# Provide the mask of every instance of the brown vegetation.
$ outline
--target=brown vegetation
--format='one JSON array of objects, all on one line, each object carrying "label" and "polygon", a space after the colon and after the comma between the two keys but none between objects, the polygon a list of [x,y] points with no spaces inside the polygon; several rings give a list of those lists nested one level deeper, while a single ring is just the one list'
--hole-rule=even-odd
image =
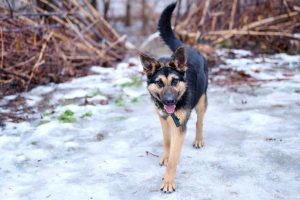
[{"label": "brown vegetation", "polygon": [[44,0],[40,0],[37,5],[30,5],[31,10],[26,12],[13,10],[8,3],[6,8],[1,8],[0,25],[0,97],[17,92],[27,90],[38,84],[45,84],[51,82],[61,82],[75,76],[79,76],[87,73],[86,67],[93,65],[107,66],[118,60],[123,58],[125,50],[124,43],[126,36],[120,37],[112,27],[108,23],[94,8],[87,0],[80,1],[78,0],[65,0],[61,1],[55,0],[50,1]]},{"label": "brown vegetation", "polygon": [[247,48],[253,50],[266,53],[283,52],[296,53],[300,53],[300,39],[299,35],[300,31],[300,1],[294,0],[280,0],[276,1],[266,0],[231,0],[225,1],[211,0],[199,1],[194,2],[196,6],[192,9],[188,9],[176,27],[176,31],[181,38],[192,45],[197,45],[201,40],[213,45],[219,44],[223,47]]},{"label": "brown vegetation", "polygon": [[[157,30],[157,23],[160,13],[153,12],[160,1],[147,1],[143,0],[137,1],[128,0],[124,1],[104,0],[98,5],[103,14],[93,7],[96,1],[90,0],[38,0],[34,1],[24,0],[19,1],[5,0],[0,3],[0,99],[5,95],[28,90],[36,85],[52,82],[60,82],[89,73],[87,67],[92,65],[111,66],[117,61],[123,59],[126,50],[125,45],[126,36],[120,36],[106,20],[113,24],[118,24],[119,30],[128,35],[133,42],[142,43],[146,37]],[[286,52],[295,54],[300,52],[300,1],[296,0],[229,0],[225,1],[213,0],[178,0],[177,10],[174,14],[176,21],[175,31],[182,40],[200,49],[210,57],[209,61],[215,61],[214,52],[214,47],[218,46],[230,48],[244,48],[262,53]],[[22,9],[13,9],[9,2],[24,2]],[[112,11],[113,3],[124,4],[124,12],[117,10]],[[29,4],[25,2],[35,2],[37,4]]]}]

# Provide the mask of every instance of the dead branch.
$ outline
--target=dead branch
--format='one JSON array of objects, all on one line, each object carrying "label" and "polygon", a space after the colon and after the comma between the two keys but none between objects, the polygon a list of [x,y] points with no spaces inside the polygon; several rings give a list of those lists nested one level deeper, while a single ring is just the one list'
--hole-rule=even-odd
[{"label": "dead branch", "polygon": [[5,74],[14,76],[18,78],[20,78],[26,81],[30,80],[29,79],[28,77],[23,75],[17,74],[15,73],[2,68],[0,68],[0,72],[5,73]]},{"label": "dead branch", "polygon": [[231,13],[230,17],[229,28],[231,31],[233,29],[234,25],[234,20],[237,8],[237,0],[234,0]]},{"label": "dead branch", "polygon": [[295,40],[299,40],[300,42],[300,37],[297,37],[292,34],[283,32],[274,32],[258,31],[254,31],[236,30],[229,30],[227,31],[219,31],[209,32],[206,34],[211,35],[218,35],[222,36],[223,35],[227,35],[229,34],[233,36],[236,35],[243,35],[260,36],[270,36],[283,37]]},{"label": "dead branch", "polygon": [[0,68],[3,68],[4,56],[4,44],[3,31],[2,27],[0,27],[0,31],[1,41],[1,59]]},{"label": "dead branch", "polygon": [[202,17],[199,23],[199,27],[203,26],[209,7],[210,3],[211,0],[206,0],[203,11],[202,16]]},{"label": "dead branch", "polygon": [[45,62],[45,61],[41,59],[43,59],[46,48],[49,41],[53,35],[53,31],[46,37],[45,41],[42,46],[38,59],[32,69],[29,79],[25,88],[26,88],[26,92],[28,90],[30,83],[34,75],[38,69],[40,65],[44,64]]}]

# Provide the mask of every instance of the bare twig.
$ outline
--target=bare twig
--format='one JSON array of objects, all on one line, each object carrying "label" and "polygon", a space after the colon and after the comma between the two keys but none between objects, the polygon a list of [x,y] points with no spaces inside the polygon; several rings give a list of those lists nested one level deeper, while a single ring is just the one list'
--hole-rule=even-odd
[{"label": "bare twig", "polygon": [[0,68],[3,68],[4,56],[4,42],[3,33],[2,29],[3,31],[2,27],[0,27],[0,31],[1,41],[1,59]]},{"label": "bare twig", "polygon": [[26,92],[28,89],[35,72],[38,70],[39,66],[45,62],[46,61],[42,60],[44,55],[45,50],[46,50],[47,45],[49,41],[53,35],[53,30],[46,38],[44,43],[43,44],[37,61],[33,67],[33,68],[30,75],[29,80],[27,83],[26,88]]},{"label": "bare twig", "polygon": [[[64,17],[69,14],[73,14],[74,13],[62,12],[46,12],[44,13],[17,13],[13,16],[17,17],[21,16],[34,17],[46,17],[55,16]],[[7,19],[8,17],[4,18],[1,19]]]},{"label": "bare twig", "polygon": [[26,81],[27,81],[30,79],[26,76],[15,73],[11,71],[9,71],[3,68],[0,68],[0,72],[5,73],[5,74],[14,76],[22,79]]},{"label": "bare twig", "polygon": [[36,57],[37,56],[34,56],[29,59],[23,62],[18,63],[13,66],[14,67],[12,68],[17,67],[23,66],[33,61]]},{"label": "bare twig", "polygon": [[9,1],[10,0],[6,0],[6,2],[9,8],[10,13],[10,17],[13,18],[13,10],[11,5]]},{"label": "bare twig", "polygon": [[[209,32],[206,34],[211,35],[226,35],[231,34],[232,36],[235,35],[244,35],[261,36],[270,36],[283,37],[295,40],[299,40],[300,42],[300,37],[296,37],[295,35],[289,33],[281,32],[277,32],[255,31],[237,30],[230,30],[226,31],[219,31]],[[218,40],[215,42],[214,42],[215,44]]]},{"label": "bare twig", "polygon": [[286,0],[283,0],[283,3],[285,7],[288,12],[289,14],[291,10],[290,9],[288,4]]},{"label": "bare twig", "polygon": [[16,28],[12,28],[10,29],[6,28],[4,31],[2,28],[2,32],[6,33],[15,32],[15,33],[18,32],[23,32],[27,30],[32,30],[30,31],[34,30],[34,31],[47,28],[56,29],[63,27],[59,24],[52,24],[45,26],[46,25],[41,25],[31,26],[33,25],[27,26],[29,25]]},{"label": "bare twig", "polygon": [[79,38],[80,38],[80,35],[84,35],[86,32],[90,31],[90,29],[94,26],[96,26],[94,25],[100,21],[98,20],[96,20],[84,29],[81,31],[80,30],[80,34],[79,34],[72,40],[75,41]]},{"label": "bare twig", "polygon": [[229,25],[229,29],[232,30],[234,26],[235,17],[237,6],[237,0],[234,0],[233,3],[233,4],[231,12],[230,21]]},{"label": "bare twig", "polygon": [[154,156],[155,157],[159,157],[159,156],[148,151],[145,152],[147,156],[150,155]]},{"label": "bare twig", "polygon": [[210,3],[211,0],[206,0],[202,15],[202,17],[200,21],[198,26],[201,27],[203,26],[207,13],[209,9]]}]

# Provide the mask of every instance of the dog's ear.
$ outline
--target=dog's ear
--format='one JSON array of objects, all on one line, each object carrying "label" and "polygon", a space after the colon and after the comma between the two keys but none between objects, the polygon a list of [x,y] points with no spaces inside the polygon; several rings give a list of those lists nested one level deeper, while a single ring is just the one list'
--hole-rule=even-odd
[{"label": "dog's ear", "polygon": [[145,54],[141,53],[140,55],[140,59],[143,66],[143,69],[147,76],[152,75],[155,71],[155,70],[159,68],[160,66],[159,62],[154,58]]},{"label": "dog's ear", "polygon": [[178,47],[174,53],[171,58],[172,58],[171,61],[173,66],[180,71],[185,72],[186,72],[187,67],[186,64],[187,64],[186,51],[184,47],[179,47],[179,49]]}]

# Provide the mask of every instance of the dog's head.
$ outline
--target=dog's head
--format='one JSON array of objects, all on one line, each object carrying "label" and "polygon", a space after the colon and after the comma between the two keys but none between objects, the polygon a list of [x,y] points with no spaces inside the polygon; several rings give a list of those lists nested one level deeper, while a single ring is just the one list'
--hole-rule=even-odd
[{"label": "dog's head", "polygon": [[185,62],[187,62],[186,57],[185,49],[183,47],[179,47],[171,57],[170,59],[156,59],[150,56],[143,54],[140,55],[141,61],[143,66],[144,72],[147,76],[148,80],[148,89],[152,97],[156,100],[162,104],[166,112],[170,114],[175,112],[176,105],[186,91],[186,85],[185,76],[187,67]]}]

